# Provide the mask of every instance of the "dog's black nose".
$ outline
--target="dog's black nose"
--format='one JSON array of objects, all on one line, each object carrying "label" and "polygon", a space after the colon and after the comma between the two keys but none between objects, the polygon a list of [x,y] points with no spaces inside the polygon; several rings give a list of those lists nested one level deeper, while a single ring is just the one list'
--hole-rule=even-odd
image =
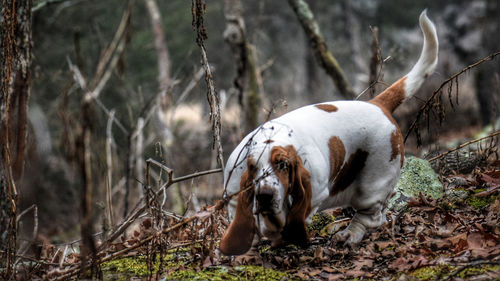
[{"label": "dog's black nose", "polygon": [[267,187],[261,187],[256,197],[257,204],[259,214],[260,213],[270,211],[272,210],[272,203],[274,195],[274,191],[271,188]]}]

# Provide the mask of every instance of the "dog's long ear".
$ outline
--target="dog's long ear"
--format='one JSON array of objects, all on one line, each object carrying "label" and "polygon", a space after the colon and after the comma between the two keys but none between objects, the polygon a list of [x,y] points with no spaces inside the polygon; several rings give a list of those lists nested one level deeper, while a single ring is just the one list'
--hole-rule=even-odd
[{"label": "dog's long ear", "polygon": [[306,246],[309,241],[306,229],[305,220],[311,211],[311,204],[312,190],[310,182],[310,174],[304,167],[301,159],[292,146],[293,151],[289,150],[289,154],[296,155],[291,157],[290,178],[290,183],[291,185],[288,191],[287,198],[290,194],[292,198],[292,206],[288,213],[286,220],[286,224],[282,232],[283,239],[288,242],[301,246]]},{"label": "dog's long ear", "polygon": [[252,210],[253,206],[254,188],[249,186],[253,186],[253,173],[248,170],[242,175],[240,186],[240,190],[244,190],[238,196],[238,200],[235,217],[220,242],[220,248],[221,252],[227,255],[240,255],[246,253],[251,247],[255,231],[255,221]]}]

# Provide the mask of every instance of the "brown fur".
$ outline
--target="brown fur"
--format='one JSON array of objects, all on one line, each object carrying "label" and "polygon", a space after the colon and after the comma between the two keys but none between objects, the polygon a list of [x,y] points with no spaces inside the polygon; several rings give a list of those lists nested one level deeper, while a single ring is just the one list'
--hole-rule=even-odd
[{"label": "brown fur", "polygon": [[[401,154],[401,167],[403,166],[404,160],[404,144],[402,135],[399,127],[397,123],[393,117],[390,111],[384,105],[379,103],[380,102],[375,99],[384,93],[385,91],[375,98],[369,101],[371,103],[379,107],[390,121],[392,122],[397,129],[392,133],[390,141],[391,142],[392,150],[391,157],[389,161],[391,161],[396,158],[398,154]],[[398,80],[395,84],[400,82]],[[401,78],[403,79],[407,77]]]},{"label": "brown fur", "polygon": [[335,137],[331,137],[328,143],[329,148],[330,152],[329,160],[330,162],[330,171],[329,180],[332,181],[337,175],[345,159],[346,153],[345,147],[343,143],[340,139],[339,137],[333,136]]},{"label": "brown fur", "polygon": [[355,153],[351,154],[351,155],[347,161],[342,167],[338,173],[336,177],[332,188],[330,191],[330,195],[332,196],[344,190],[351,184],[352,184],[365,165],[366,160],[369,154],[368,152],[358,149]]},{"label": "brown fur", "polygon": [[404,144],[402,135],[400,131],[399,127],[397,127],[397,130],[392,133],[391,136],[390,143],[391,141],[392,151],[390,161],[394,160],[397,156],[399,154],[401,155],[400,164],[402,168],[404,161]]},{"label": "brown fur", "polygon": [[402,103],[405,97],[405,81],[407,77],[405,76],[393,84],[388,88],[371,100],[370,102],[388,110],[391,113]]},{"label": "brown fur", "polygon": [[[238,196],[238,200],[235,217],[222,239],[220,243],[220,250],[227,255],[240,255],[246,253],[251,247],[255,232],[255,221],[252,210],[253,206],[254,189],[252,186],[250,189],[241,192]],[[244,190],[253,185],[253,180],[255,177],[255,164],[252,158],[248,158],[247,163],[248,169],[242,176],[240,184],[240,190]]]},{"label": "brown fur", "polygon": [[[301,246],[306,246],[309,240],[307,234],[305,220],[312,210],[311,206],[312,190],[310,182],[310,173],[304,168],[302,160],[295,149],[291,144],[285,147],[279,146],[273,147],[271,153],[271,162],[275,172],[285,189],[286,198],[292,196],[292,205],[286,217],[286,223],[282,232],[282,236],[284,241]],[[285,170],[278,169],[279,161],[288,161],[288,168]]]},{"label": "brown fur", "polygon": [[314,106],[317,107],[317,108],[325,111],[331,113],[331,112],[335,112],[339,109],[334,105],[328,104],[318,104]]}]

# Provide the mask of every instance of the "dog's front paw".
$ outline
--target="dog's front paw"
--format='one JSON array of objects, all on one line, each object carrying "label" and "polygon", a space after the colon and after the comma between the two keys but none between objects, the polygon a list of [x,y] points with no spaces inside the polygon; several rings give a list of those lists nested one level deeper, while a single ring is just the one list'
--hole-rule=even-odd
[{"label": "dog's front paw", "polygon": [[340,242],[343,242],[349,245],[353,246],[359,244],[359,243],[363,238],[366,231],[366,229],[362,224],[356,223],[352,223],[351,221],[351,223],[348,227],[343,230],[336,233],[335,235],[335,239]]}]

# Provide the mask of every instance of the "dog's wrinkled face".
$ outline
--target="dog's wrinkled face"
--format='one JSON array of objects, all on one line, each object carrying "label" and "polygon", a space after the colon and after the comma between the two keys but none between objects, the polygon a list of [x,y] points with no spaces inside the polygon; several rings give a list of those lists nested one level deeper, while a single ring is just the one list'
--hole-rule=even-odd
[{"label": "dog's wrinkled face", "polygon": [[305,228],[305,220],[311,211],[311,190],[309,173],[304,167],[301,159],[293,145],[281,146],[277,145],[260,150],[253,150],[247,158],[247,170],[242,176],[240,186],[241,191],[238,197],[238,203],[234,219],[221,241],[221,249],[223,253],[235,255],[245,253],[250,247],[255,231],[271,240],[274,247],[286,242],[302,246],[307,244],[308,240]]},{"label": "dog's wrinkled face", "polygon": [[287,215],[291,208],[293,201],[290,193],[294,167],[297,160],[296,155],[291,149],[287,149],[280,146],[274,146],[266,154],[264,158],[270,161],[254,161],[255,157],[250,157],[247,163],[248,169],[255,169],[255,176],[254,183],[255,197],[253,210],[257,222],[257,226],[260,233],[272,241],[273,247],[282,243],[282,232],[285,226]]}]

